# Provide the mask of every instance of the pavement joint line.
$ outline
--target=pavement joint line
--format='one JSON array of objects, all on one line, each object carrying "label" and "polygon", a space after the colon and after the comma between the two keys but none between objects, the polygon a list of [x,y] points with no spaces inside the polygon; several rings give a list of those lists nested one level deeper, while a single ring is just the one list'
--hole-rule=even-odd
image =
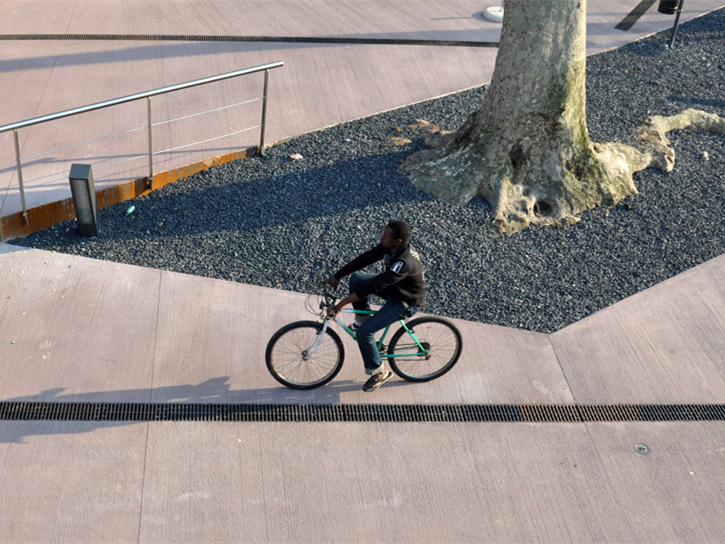
[{"label": "pavement joint line", "polygon": [[259,42],[292,43],[337,44],[381,45],[404,45],[425,46],[498,48],[499,42],[489,42],[454,40],[440,40],[375,38],[314,37],[254,36],[179,35],[122,34],[1,34],[0,40],[9,41],[63,40],[78,41],[165,41],[188,42]]}]

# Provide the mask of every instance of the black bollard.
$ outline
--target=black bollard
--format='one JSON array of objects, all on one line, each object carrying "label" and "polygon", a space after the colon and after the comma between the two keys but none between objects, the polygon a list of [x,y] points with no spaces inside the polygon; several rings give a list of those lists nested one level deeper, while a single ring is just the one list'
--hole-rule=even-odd
[{"label": "black bollard", "polygon": [[680,1],[681,0],[660,0],[658,10],[658,12],[665,14],[675,14],[677,11]]},{"label": "black bollard", "polygon": [[660,0],[658,8],[658,12],[665,14],[676,14],[676,16],[671,38],[669,45],[670,50],[674,45],[676,34],[679,23],[682,10],[684,4],[684,0]]}]

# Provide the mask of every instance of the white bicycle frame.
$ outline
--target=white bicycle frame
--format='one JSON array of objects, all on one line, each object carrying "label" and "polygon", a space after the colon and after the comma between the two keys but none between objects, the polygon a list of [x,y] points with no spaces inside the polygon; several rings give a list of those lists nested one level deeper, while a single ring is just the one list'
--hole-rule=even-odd
[{"label": "white bicycle frame", "polygon": [[[309,347],[305,351],[304,361],[308,359],[315,354],[320,345],[329,326],[330,319],[325,319],[322,328],[318,334],[316,339],[314,343]],[[341,326],[346,329],[348,328],[339,316],[335,321]],[[355,313],[355,310],[343,309],[341,313]]]}]

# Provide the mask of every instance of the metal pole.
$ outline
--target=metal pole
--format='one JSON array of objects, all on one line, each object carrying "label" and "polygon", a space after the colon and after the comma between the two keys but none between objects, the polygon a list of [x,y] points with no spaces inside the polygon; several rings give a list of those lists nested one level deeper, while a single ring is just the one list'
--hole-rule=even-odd
[{"label": "metal pole", "polygon": [[263,99],[262,108],[261,129],[259,149],[260,154],[264,155],[265,134],[266,122],[267,97],[268,93],[269,75],[269,68],[265,72],[264,84]]},{"label": "metal pole", "polygon": [[23,213],[22,213],[25,225],[28,226],[29,224],[24,188],[21,163],[19,142],[18,137],[18,133],[17,129],[13,130],[14,136],[14,141],[16,160],[16,164],[19,186]]},{"label": "metal pole", "polygon": [[151,97],[147,97],[147,122],[148,144],[148,155],[149,177],[148,181],[149,189],[153,189],[153,157],[152,130],[151,107]]},{"label": "metal pole", "polygon": [[678,6],[674,25],[670,43],[668,48],[672,49],[674,45],[676,34],[684,3],[684,0],[680,0]]}]

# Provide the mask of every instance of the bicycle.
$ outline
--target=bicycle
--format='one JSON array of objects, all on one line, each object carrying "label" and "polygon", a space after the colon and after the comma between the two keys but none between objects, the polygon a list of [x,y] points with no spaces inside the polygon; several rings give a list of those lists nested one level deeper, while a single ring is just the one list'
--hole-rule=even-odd
[{"label": "bicycle", "polygon": [[[268,369],[275,380],[292,389],[305,390],[316,388],[329,383],[341,370],[345,356],[343,344],[338,334],[329,327],[334,318],[328,316],[327,310],[335,305],[337,296],[324,291],[322,295],[311,295],[306,302],[307,309],[323,321],[299,321],[290,323],[279,329],[270,339],[266,347],[265,358]],[[437,378],[450,371],[459,359],[462,348],[462,337],[455,325],[444,319],[434,316],[423,316],[407,322],[403,317],[399,321],[401,326],[392,336],[388,345],[384,342],[392,326],[385,327],[377,344],[382,359],[387,360],[394,373],[403,379],[412,382],[426,382]],[[341,313],[351,313],[357,315],[374,315],[376,310],[343,309]],[[357,335],[338,317],[334,321],[355,340]],[[311,304],[312,297],[320,296],[319,310]]]}]

